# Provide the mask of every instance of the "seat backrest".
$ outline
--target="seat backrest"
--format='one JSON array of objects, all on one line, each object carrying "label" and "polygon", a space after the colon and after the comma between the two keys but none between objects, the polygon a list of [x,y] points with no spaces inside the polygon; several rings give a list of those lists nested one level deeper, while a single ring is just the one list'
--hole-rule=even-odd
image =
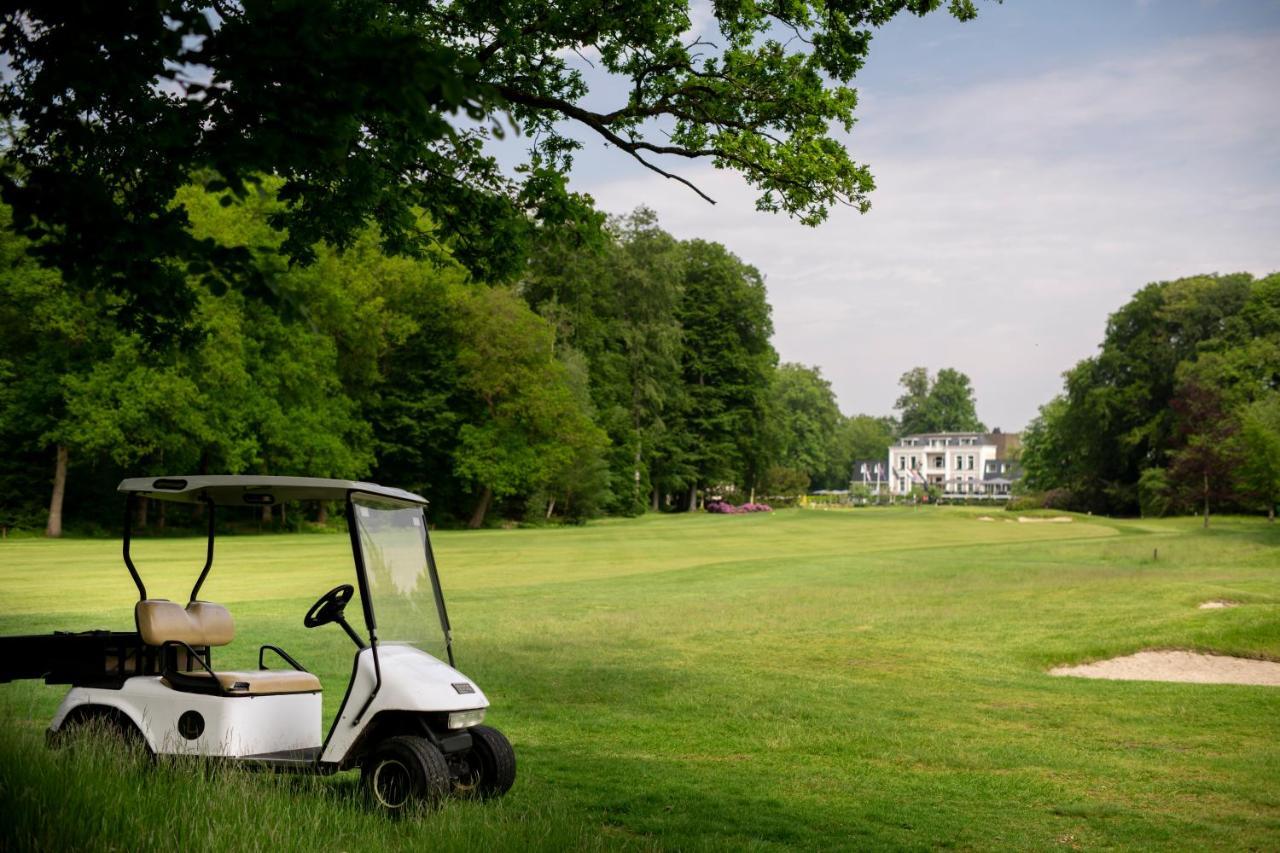
[{"label": "seat backrest", "polygon": [[184,642],[194,647],[221,646],[229,644],[234,636],[234,623],[228,610],[220,605],[209,602],[193,601],[185,608],[175,602],[161,599],[146,599],[138,602],[135,607],[135,618],[142,641],[148,645],[158,646],[168,641]]}]

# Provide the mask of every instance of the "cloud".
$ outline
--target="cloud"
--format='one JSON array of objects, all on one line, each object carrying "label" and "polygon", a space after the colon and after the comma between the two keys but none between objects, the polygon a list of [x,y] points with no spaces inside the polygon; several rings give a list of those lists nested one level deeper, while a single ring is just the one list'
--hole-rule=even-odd
[{"label": "cloud", "polygon": [[620,211],[648,203],[676,236],[717,239],[765,273],[775,311],[776,344],[783,359],[821,365],[847,411],[888,412],[897,395],[896,378],[913,365],[956,366],[974,379],[981,417],[1006,429],[1019,429],[1060,386],[1060,373],[1095,349],[1110,314],[1148,281],[1214,271],[1271,272],[1280,266],[1280,112],[1273,100],[1280,77],[1280,39],[1265,35],[1178,41],[1144,54],[1029,77],[989,81],[965,89],[899,98],[869,93],[854,137],[856,157],[871,162],[879,184],[868,216],[840,209],[819,229],[807,229],[781,217],[753,212],[755,194],[737,175],[708,168],[680,170],[721,203],[712,209],[676,183],[633,170],[586,185],[604,209]]}]

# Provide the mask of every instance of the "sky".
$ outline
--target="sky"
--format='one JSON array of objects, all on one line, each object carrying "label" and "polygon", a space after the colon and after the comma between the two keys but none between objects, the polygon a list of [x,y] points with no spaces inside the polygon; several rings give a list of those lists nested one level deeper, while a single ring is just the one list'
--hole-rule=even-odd
[{"label": "sky", "polygon": [[[685,161],[662,163],[716,198],[715,206],[592,139],[577,157],[571,186],[592,195],[602,210],[620,214],[643,204],[657,211],[661,225],[678,237],[717,240],[764,274],[774,312],[775,344],[781,359],[820,367],[845,413],[891,414],[900,375],[915,366],[958,368],[974,381],[979,415],[988,426],[1019,431],[1061,387],[1063,372],[1098,349],[1108,317],[1146,283],[1203,273],[1280,271],[1280,0],[979,0],[979,18],[963,24],[940,12],[926,18],[900,17],[875,34],[868,63],[858,77],[859,121],[845,141],[856,161],[869,163],[877,183],[869,214],[841,208],[816,229],[754,210],[755,193],[735,173]],[[711,22],[695,6],[694,24]]]}]

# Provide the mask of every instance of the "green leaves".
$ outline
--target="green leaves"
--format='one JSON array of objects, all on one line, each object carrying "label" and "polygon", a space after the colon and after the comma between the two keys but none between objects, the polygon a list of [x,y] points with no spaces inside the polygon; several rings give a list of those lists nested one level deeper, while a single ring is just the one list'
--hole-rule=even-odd
[{"label": "green leaves", "polygon": [[[259,175],[274,176],[281,205],[268,219],[290,264],[313,264],[321,244],[345,250],[373,225],[385,252],[423,258],[444,242],[474,277],[492,282],[516,279],[536,231],[546,226],[594,227],[599,217],[564,184],[579,144],[569,126],[588,129],[618,150],[710,199],[679,172],[687,161],[702,160],[739,172],[759,190],[756,206],[817,225],[839,204],[867,210],[874,178],[844,147],[858,101],[851,82],[868,57],[873,30],[904,11],[921,16],[940,7],[938,0],[860,0],[715,3],[716,33],[691,33],[690,3],[649,1],[602,6],[577,0],[524,0],[506,4],[401,2],[394,0],[262,0],[209,7],[184,0],[118,3],[24,4],[0,12],[0,48],[10,72],[0,84],[0,110],[20,128],[0,170],[0,194],[37,257],[76,288],[119,295],[121,321],[157,346],[185,334],[199,295],[189,279],[218,293],[228,287],[265,297],[253,258],[236,244],[213,245],[191,234],[180,188],[199,174],[227,208],[250,200]],[[508,177],[484,148],[510,125],[530,139],[529,167]],[[578,56],[612,79],[600,90],[625,92],[611,105],[592,92]],[[972,0],[952,0],[948,8],[959,20],[974,17]],[[419,213],[427,213],[439,231],[421,230]]]},{"label": "green leaves", "polygon": [[1237,442],[1232,438],[1243,408],[1280,387],[1280,289],[1276,275],[1257,281],[1247,274],[1197,276],[1147,285],[1109,319],[1099,355],[1081,362],[1066,374],[1065,395],[1042,409],[1041,416],[1028,432],[1024,457],[1029,481],[1039,488],[1071,488],[1080,507],[1116,513],[1136,512],[1140,501],[1152,506],[1152,470],[1162,470],[1171,490],[1180,490],[1182,502],[1239,500],[1247,496],[1236,466]]},{"label": "green leaves", "polygon": [[982,432],[987,428],[977,419],[974,393],[968,376],[952,368],[942,368],[932,380],[924,367],[917,367],[902,375],[899,382],[906,391],[895,404],[895,409],[901,412],[901,433],[908,434],[954,431],[959,432]]}]

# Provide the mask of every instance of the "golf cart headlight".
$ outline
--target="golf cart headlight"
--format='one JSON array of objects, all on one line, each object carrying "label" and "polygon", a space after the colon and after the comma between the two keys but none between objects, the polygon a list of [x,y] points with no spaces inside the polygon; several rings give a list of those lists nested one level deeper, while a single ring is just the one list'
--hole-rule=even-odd
[{"label": "golf cart headlight", "polygon": [[448,729],[456,729],[467,728],[482,723],[485,715],[485,709],[476,709],[472,710],[460,711],[450,713],[448,717]]}]

